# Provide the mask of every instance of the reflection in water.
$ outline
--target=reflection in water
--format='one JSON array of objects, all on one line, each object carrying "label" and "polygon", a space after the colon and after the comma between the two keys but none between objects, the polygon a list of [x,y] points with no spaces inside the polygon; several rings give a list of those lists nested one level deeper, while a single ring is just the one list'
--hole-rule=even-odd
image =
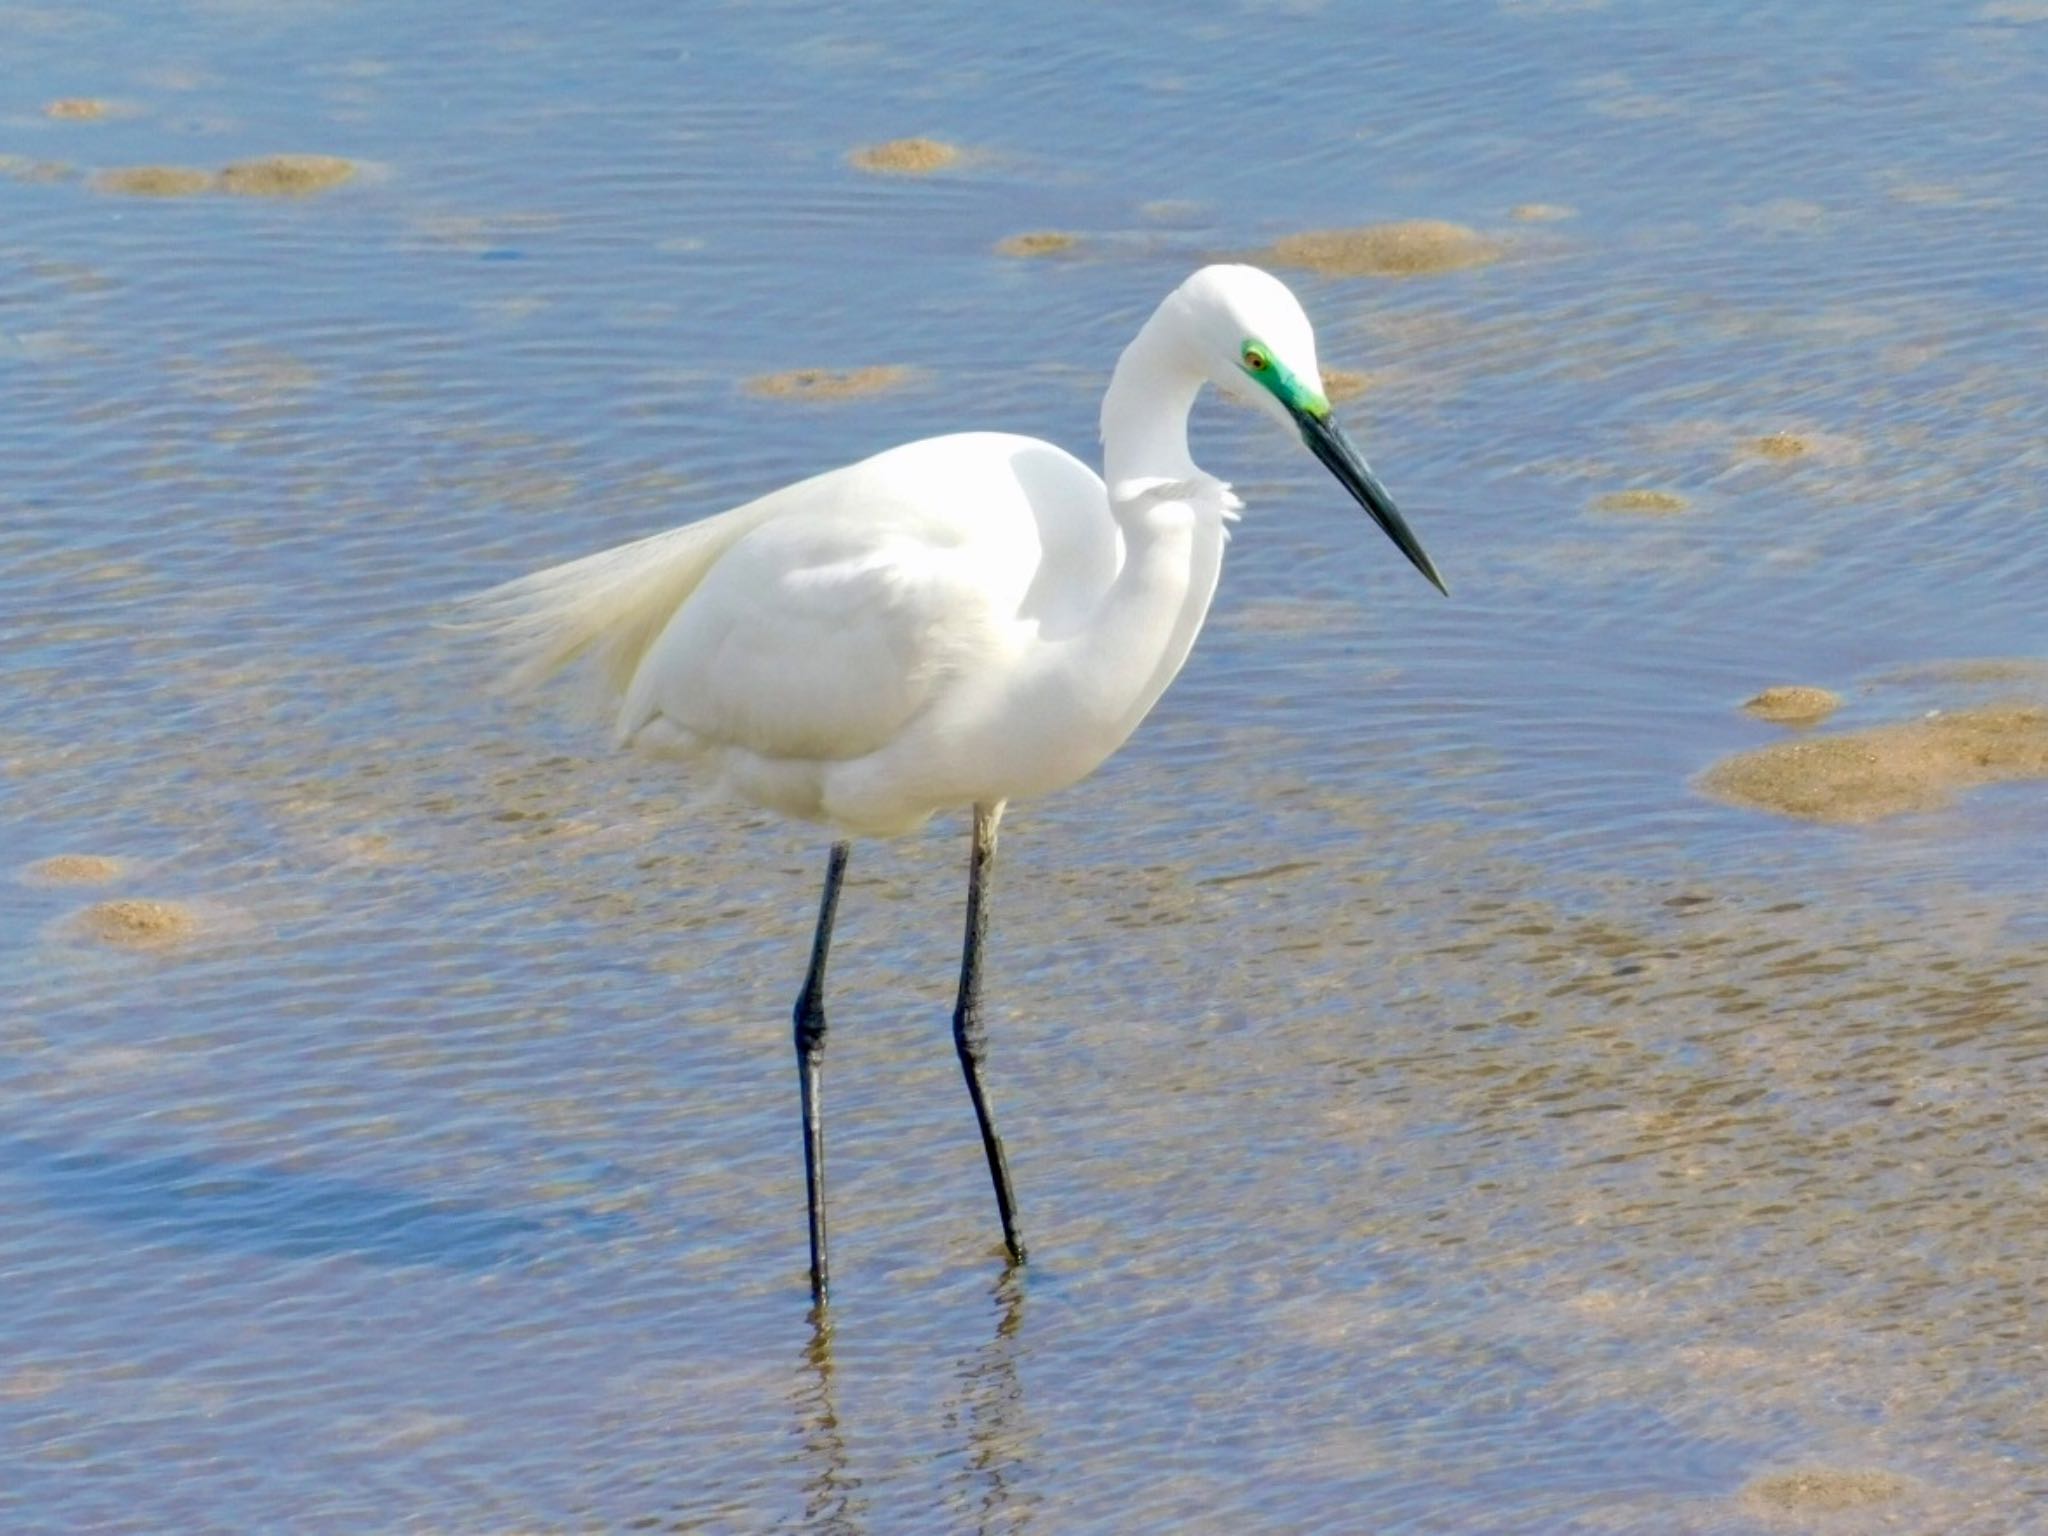
[{"label": "reflection in water", "polygon": [[1018,1369],[1025,1288],[1022,1270],[1014,1265],[1006,1271],[993,1292],[999,1318],[993,1339],[960,1364],[958,1394],[945,1413],[943,1426],[949,1439],[964,1433],[972,1503],[972,1529],[980,1533],[1028,1531],[1037,1497],[1018,1485],[1033,1458],[1036,1436],[1027,1414]]},{"label": "reflection in water", "polygon": [[[940,1415],[941,1466],[947,1469],[944,1502],[949,1512],[948,1529],[991,1535],[1028,1532],[1040,1496],[1023,1485],[1039,1455],[1037,1428],[1028,1415],[1018,1368],[1026,1343],[1022,1336],[1025,1290],[1022,1272],[1012,1267],[992,1289],[997,1321],[991,1339],[954,1363],[954,1384]],[[840,1411],[840,1390],[831,1319],[816,1310],[789,1401],[796,1421],[801,1471],[802,1531],[857,1534],[868,1529],[868,1509],[860,1478],[853,1472]]]},{"label": "reflection in water", "polygon": [[803,1368],[797,1375],[793,1402],[799,1426],[800,1456],[803,1463],[804,1531],[824,1533],[860,1533],[863,1529],[864,1502],[858,1497],[859,1481],[850,1470],[845,1440],[839,1424],[832,1345],[833,1325],[823,1306],[812,1309],[812,1333],[803,1350]]}]

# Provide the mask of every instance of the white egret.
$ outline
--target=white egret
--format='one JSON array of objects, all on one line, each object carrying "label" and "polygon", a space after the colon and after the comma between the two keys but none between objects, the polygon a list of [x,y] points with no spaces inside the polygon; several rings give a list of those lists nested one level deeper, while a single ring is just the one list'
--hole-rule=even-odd
[{"label": "white egret", "polygon": [[1290,427],[1427,579],[1444,584],[1385,490],[1330,416],[1308,318],[1284,284],[1251,266],[1215,265],[1198,270],[1167,297],[1120,356],[1101,407],[1104,475],[1043,440],[976,431],[917,440],[668,532],[515,580],[469,600],[474,619],[510,648],[509,686],[534,685],[583,658],[594,662],[585,685],[614,707],[617,744],[689,760],[704,783],[743,802],[834,829],[809,966],[794,1012],[807,1181],[812,1291],[822,1301],[828,1284],[821,1092],[826,959],[851,837],[907,834],[941,811],[972,809],[966,936],[952,1027],[1013,1263],[1026,1257],[1005,1156],[981,1074],[986,1040],[980,1005],[990,866],[1005,803],[1077,783],[1123,744],[1180,669],[1208,611],[1238,498],[1190,459],[1186,423],[1201,387],[1215,383]]}]

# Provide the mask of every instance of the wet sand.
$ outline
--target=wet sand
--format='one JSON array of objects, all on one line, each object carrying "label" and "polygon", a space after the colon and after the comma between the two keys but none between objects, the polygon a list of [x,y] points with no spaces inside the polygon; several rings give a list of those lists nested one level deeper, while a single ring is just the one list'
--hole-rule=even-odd
[{"label": "wet sand", "polygon": [[169,901],[129,898],[96,903],[80,913],[77,920],[82,931],[106,943],[125,948],[150,949],[171,947],[195,937],[201,925],[191,908]]},{"label": "wet sand", "polygon": [[1760,457],[1782,460],[1803,458],[1813,450],[1807,439],[1797,434],[1786,432],[1778,432],[1753,439],[1747,444],[1749,450]]},{"label": "wet sand", "polygon": [[1807,820],[1853,824],[1948,806],[1962,791],[1989,784],[2048,779],[2048,710],[2032,707],[1965,709],[1913,721],[1778,743],[1727,759],[1714,767],[1701,779],[1706,792],[1735,804]]},{"label": "wet sand", "polygon": [[1069,254],[1080,246],[1080,237],[1064,231],[1043,230],[1016,234],[999,241],[995,247],[998,254],[1014,257],[1036,257]]},{"label": "wet sand", "polygon": [[1983,657],[1931,661],[1892,669],[1880,675],[1877,681],[1889,684],[1922,685],[1944,685],[1959,688],[2007,687],[2030,694],[2048,695],[2048,658],[2026,657]]},{"label": "wet sand", "polygon": [[192,167],[165,165],[143,165],[105,169],[92,177],[92,187],[102,192],[128,196],[154,198],[173,198],[197,196],[212,190],[215,178],[210,172]]},{"label": "wet sand", "polygon": [[964,154],[958,146],[932,138],[914,137],[864,146],[851,152],[848,161],[858,169],[877,174],[908,176],[926,175],[958,164]]},{"label": "wet sand", "polygon": [[1687,498],[1675,492],[1650,488],[1639,488],[1616,492],[1604,493],[1592,502],[1595,511],[1614,513],[1668,515],[1686,511],[1690,504]]},{"label": "wet sand", "polygon": [[67,180],[76,174],[75,168],[67,162],[0,153],[0,177],[30,185],[51,184]]},{"label": "wet sand", "polygon": [[1254,257],[1277,267],[1306,269],[1326,276],[1412,277],[1457,271],[1492,264],[1504,254],[1502,245],[1465,226],[1438,220],[1412,220],[1347,229],[1316,230],[1283,236]]},{"label": "wet sand", "polygon": [[347,184],[358,175],[358,167],[348,159],[318,154],[286,154],[230,163],[220,172],[217,184],[221,191],[236,196],[298,198],[306,197]]},{"label": "wet sand", "polygon": [[805,368],[755,376],[745,381],[745,392],[764,398],[833,401],[871,396],[901,390],[915,379],[915,370],[901,365],[874,365],[844,370]]},{"label": "wet sand", "polygon": [[1836,711],[1842,703],[1840,695],[1824,688],[1802,685],[1779,685],[1764,689],[1743,704],[1744,711],[1757,718],[1774,723],[1800,725],[1817,723]]},{"label": "wet sand", "polygon": [[107,884],[119,879],[127,872],[128,866],[122,859],[99,855],[65,854],[50,857],[28,867],[24,875],[31,883],[50,886]]},{"label": "wet sand", "polygon": [[195,167],[156,165],[111,168],[97,173],[91,183],[100,191],[131,196],[171,198],[216,193],[245,197],[304,198],[344,185],[357,178],[360,168],[352,161],[327,155],[295,154],[269,156],[231,163],[216,174]]},{"label": "wet sand", "polygon": [[1742,1504],[1771,1515],[1830,1515],[1859,1510],[1873,1511],[1908,1500],[1916,1490],[1912,1480],[1880,1470],[1834,1468],[1815,1466],[1763,1474],[1745,1485],[1741,1493]]}]

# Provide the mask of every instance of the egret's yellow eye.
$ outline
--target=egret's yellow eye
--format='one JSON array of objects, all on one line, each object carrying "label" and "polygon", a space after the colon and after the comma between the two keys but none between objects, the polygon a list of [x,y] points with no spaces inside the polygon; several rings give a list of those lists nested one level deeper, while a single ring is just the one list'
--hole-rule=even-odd
[{"label": "egret's yellow eye", "polygon": [[1243,351],[1243,359],[1246,366],[1253,372],[1264,372],[1270,365],[1270,360],[1264,350],[1252,345],[1247,345]]}]

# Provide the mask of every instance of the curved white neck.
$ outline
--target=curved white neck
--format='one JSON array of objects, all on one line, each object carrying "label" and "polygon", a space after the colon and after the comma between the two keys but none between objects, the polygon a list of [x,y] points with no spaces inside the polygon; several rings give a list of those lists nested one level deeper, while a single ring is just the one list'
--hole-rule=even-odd
[{"label": "curved white neck", "polygon": [[1199,471],[1188,452],[1188,416],[1206,377],[1170,298],[1143,327],[1117,364],[1102,406],[1102,434],[1109,509],[1122,531],[1123,559],[1118,574],[1087,624],[1054,650],[1052,675],[1063,708],[1084,723],[1072,733],[1080,772],[1088,771],[1122,744],[1180,670],[1206,616],[1220,573],[1228,488]]},{"label": "curved white neck", "polygon": [[1104,457],[1104,478],[1109,488],[1113,510],[1123,498],[1120,491],[1132,482],[1151,479],[1188,480],[1200,473],[1190,457],[1186,432],[1188,416],[1206,377],[1177,327],[1170,300],[1155,312],[1119,358],[1103,401],[1100,420]]}]

